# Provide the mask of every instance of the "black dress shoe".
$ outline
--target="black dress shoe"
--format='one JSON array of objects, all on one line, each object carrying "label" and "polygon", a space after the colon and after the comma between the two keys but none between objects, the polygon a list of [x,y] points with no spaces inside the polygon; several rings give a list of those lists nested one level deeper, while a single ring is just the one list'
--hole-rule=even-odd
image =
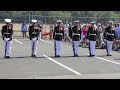
[{"label": "black dress shoe", "polygon": [[59,57],[60,57],[60,55],[56,56]]},{"label": "black dress shoe", "polygon": [[74,56],[74,57],[78,57],[78,54],[77,54],[75,55]]},{"label": "black dress shoe", "polygon": [[74,57],[78,57],[78,54],[77,54],[75,55],[74,56]]},{"label": "black dress shoe", "polygon": [[90,57],[94,57],[96,55],[90,55]]},{"label": "black dress shoe", "polygon": [[89,56],[92,57],[92,55]]},{"label": "black dress shoe", "polygon": [[55,55],[55,57],[60,57],[60,55]]},{"label": "black dress shoe", "polygon": [[3,58],[10,59],[10,56],[6,56]]},{"label": "black dress shoe", "polygon": [[76,54],[76,57],[78,57],[78,54]]},{"label": "black dress shoe", "polygon": [[36,58],[36,55],[33,55],[33,58]]},{"label": "black dress shoe", "polygon": [[107,54],[107,56],[113,56],[111,54]]},{"label": "black dress shoe", "polygon": [[7,56],[8,59],[10,59],[10,56]]}]

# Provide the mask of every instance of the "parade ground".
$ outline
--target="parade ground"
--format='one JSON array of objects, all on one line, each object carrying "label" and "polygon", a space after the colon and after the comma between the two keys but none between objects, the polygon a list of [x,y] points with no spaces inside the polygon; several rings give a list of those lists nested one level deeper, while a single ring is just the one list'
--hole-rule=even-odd
[{"label": "parade ground", "polygon": [[62,53],[61,57],[54,57],[54,41],[52,40],[39,40],[37,55],[37,58],[33,58],[29,56],[31,55],[30,41],[28,38],[24,39],[18,39],[14,38],[13,40],[11,56],[11,59],[5,59],[4,56],[4,43],[2,39],[0,41],[0,79],[120,79],[120,53],[118,52],[113,51],[112,56],[106,56],[106,50],[104,49],[96,49],[95,52],[96,56],[94,57],[89,57],[89,53],[88,48],[79,47],[79,57],[73,57],[73,53],[72,44],[68,42],[63,42],[62,45]]}]

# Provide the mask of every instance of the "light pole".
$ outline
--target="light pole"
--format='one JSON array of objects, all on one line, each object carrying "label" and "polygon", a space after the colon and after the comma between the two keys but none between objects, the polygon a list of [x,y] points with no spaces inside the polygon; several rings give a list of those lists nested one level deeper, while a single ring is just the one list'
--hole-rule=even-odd
[{"label": "light pole", "polygon": [[45,12],[45,33],[46,31],[46,10]]},{"label": "light pole", "polygon": [[46,15],[47,11],[45,11],[45,38],[43,39],[46,39]]},{"label": "light pole", "polygon": [[32,18],[30,18],[32,11],[28,11],[29,15],[29,26],[30,24],[30,19]]},{"label": "light pole", "polygon": [[28,11],[29,15],[29,26],[30,24],[30,11]]}]

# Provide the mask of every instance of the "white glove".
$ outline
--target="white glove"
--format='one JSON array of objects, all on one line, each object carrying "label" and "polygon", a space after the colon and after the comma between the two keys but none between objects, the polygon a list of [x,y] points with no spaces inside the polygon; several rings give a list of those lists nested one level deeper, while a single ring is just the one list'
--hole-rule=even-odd
[{"label": "white glove", "polygon": [[4,38],[5,41],[9,41],[11,39],[9,38]]},{"label": "white glove", "polygon": [[37,40],[37,39],[36,37],[31,40],[35,41]]},{"label": "white glove", "polygon": [[34,27],[34,29],[37,29],[37,27]]}]

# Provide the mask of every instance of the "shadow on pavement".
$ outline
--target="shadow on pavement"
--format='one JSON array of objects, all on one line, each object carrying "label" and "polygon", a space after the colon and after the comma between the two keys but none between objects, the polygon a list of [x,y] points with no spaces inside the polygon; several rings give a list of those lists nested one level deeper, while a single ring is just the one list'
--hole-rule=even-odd
[{"label": "shadow on pavement", "polygon": [[[55,58],[77,58],[77,57],[71,56],[62,56],[60,57],[50,56],[48,57]],[[78,57],[85,57],[89,57],[89,55],[82,55],[84,56],[80,55],[82,56],[79,55]]]},{"label": "shadow on pavement", "polygon": [[[12,57],[9,59],[21,58],[21,59],[24,58],[31,58],[35,59],[42,58],[46,58],[44,57],[38,57],[34,58],[30,56],[26,56],[22,57],[23,56],[19,57]],[[1,59],[8,59],[6,58],[2,57],[4,58],[0,58]]]},{"label": "shadow on pavement", "polygon": [[120,58],[116,59],[113,60],[120,60]]},{"label": "shadow on pavement", "polygon": [[[13,58],[34,58],[30,56],[26,56],[24,57],[10,57]],[[33,59],[42,58],[46,58],[44,57],[39,57],[39,56]]]},{"label": "shadow on pavement", "polygon": [[109,57],[106,55],[95,55],[98,57]]}]

